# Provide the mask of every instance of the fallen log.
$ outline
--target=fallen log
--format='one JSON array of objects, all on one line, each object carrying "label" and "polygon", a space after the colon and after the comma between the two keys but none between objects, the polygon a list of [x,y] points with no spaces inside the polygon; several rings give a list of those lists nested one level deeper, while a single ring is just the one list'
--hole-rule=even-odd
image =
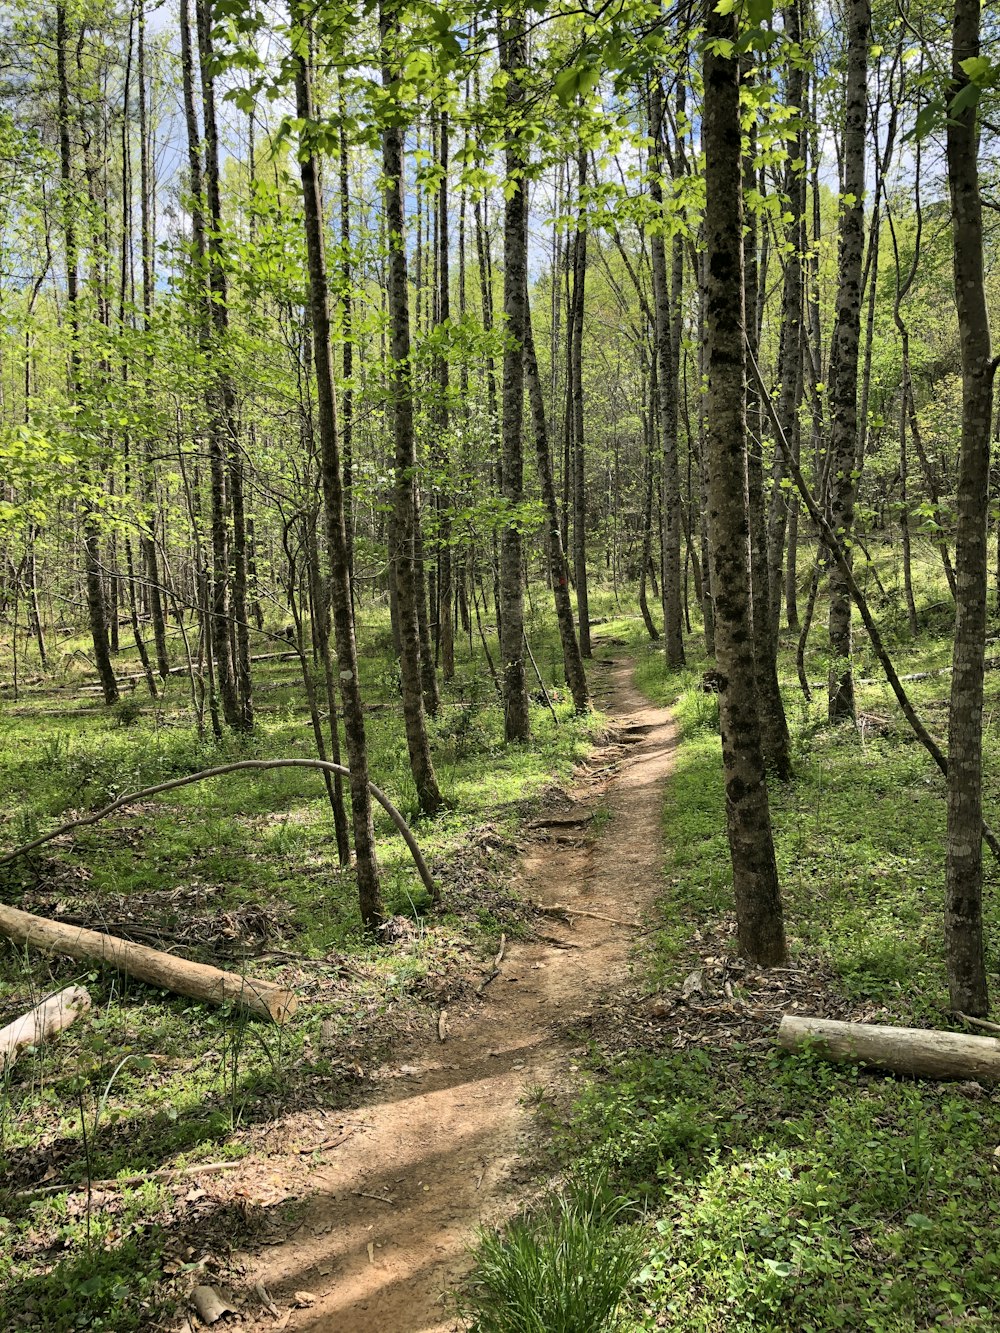
[{"label": "fallen log", "polygon": [[67,955],[75,959],[106,965],[154,986],[214,1004],[231,1003],[278,1024],[284,1024],[297,1009],[297,1000],[293,992],[267,981],[251,979],[92,930],[49,920],[0,904],[0,933],[19,945]]},{"label": "fallen log", "polygon": [[960,1033],[845,1022],[785,1014],[779,1027],[778,1042],[785,1050],[797,1050],[807,1045],[823,1058],[836,1062],[859,1062],[894,1073],[934,1079],[1000,1080],[1000,1039]]},{"label": "fallen log", "polygon": [[[235,772],[299,768],[323,771],[350,777],[350,770],[344,766],[320,759],[296,758],[297,759],[242,760],[173,779],[123,795],[108,805],[86,816],[72,820],[0,856],[0,866],[7,864],[45,844],[79,828],[89,826],[128,806],[166,792]],[[440,891],[429,869],[412,832],[401,814],[382,790],[370,781],[368,789],[385,810],[409,849],[417,870],[434,903],[440,903]]]},{"label": "fallen log", "polygon": [[0,1030],[0,1075],[6,1072],[13,1064],[20,1052],[28,1046],[37,1046],[66,1028],[83,1012],[91,1007],[91,997],[84,987],[70,986],[49,997],[22,1016]]}]

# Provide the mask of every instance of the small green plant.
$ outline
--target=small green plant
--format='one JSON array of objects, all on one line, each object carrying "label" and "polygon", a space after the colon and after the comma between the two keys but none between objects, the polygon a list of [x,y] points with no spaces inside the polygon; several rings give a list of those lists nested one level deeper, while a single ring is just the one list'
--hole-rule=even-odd
[{"label": "small green plant", "polygon": [[606,1333],[620,1326],[620,1310],[625,1292],[639,1269],[644,1248],[640,1231],[626,1221],[632,1206],[626,1199],[609,1195],[602,1182],[583,1180],[559,1195],[550,1207],[532,1217],[515,1219],[506,1229],[482,1231],[475,1253],[476,1265],[463,1302],[463,1313],[474,1333]]},{"label": "small green plant", "polygon": [[114,707],[114,721],[119,727],[126,728],[134,726],[142,717],[142,706],[139,699],[134,695],[121,699]]}]

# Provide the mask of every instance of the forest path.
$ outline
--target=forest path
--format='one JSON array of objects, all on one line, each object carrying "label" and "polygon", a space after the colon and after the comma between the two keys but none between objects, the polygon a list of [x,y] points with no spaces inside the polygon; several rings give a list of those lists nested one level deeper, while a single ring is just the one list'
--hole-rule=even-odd
[{"label": "forest path", "polygon": [[[399,1049],[390,1094],[350,1115],[355,1130],[332,1160],[307,1178],[312,1193],[296,1235],[261,1255],[249,1280],[263,1283],[278,1307],[286,1310],[296,1291],[307,1290],[316,1302],[283,1315],[281,1325],[295,1333],[441,1333],[457,1327],[445,1297],[469,1268],[468,1249],[477,1225],[507,1217],[526,1199],[517,1182],[531,1177],[532,1111],[524,1104],[528,1091],[543,1085],[557,1093],[572,1081],[571,1053],[602,997],[627,981],[634,930],[599,917],[643,925],[659,887],[662,858],[662,790],[672,766],[677,735],[668,711],[651,706],[633,686],[630,661],[597,663],[592,671],[602,706],[614,720],[614,738],[593,754],[567,797],[533,821],[537,838],[520,858],[518,877],[525,897],[544,906],[562,905],[601,916],[553,916],[539,927],[545,938],[509,944],[498,974],[477,1002],[448,1011],[446,1041],[428,1040]],[[255,1327],[275,1328],[269,1317]]]}]

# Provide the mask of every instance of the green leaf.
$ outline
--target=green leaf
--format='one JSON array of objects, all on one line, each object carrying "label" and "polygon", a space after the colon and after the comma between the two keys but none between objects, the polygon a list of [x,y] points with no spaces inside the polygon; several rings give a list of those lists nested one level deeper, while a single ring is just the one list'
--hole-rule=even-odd
[{"label": "green leaf", "polygon": [[969,83],[960,89],[950,104],[949,113],[952,118],[956,117],[969,108],[974,108],[981,98],[982,88],[974,83]]},{"label": "green leaf", "polygon": [[576,95],[580,87],[581,71],[579,67],[573,66],[562,71],[556,76],[554,85],[556,96],[563,105],[568,105]]},{"label": "green leaf", "polygon": [[786,1278],[792,1275],[793,1271],[793,1266],[786,1261],[781,1261],[765,1257],[764,1262],[765,1266],[776,1276],[782,1278]]},{"label": "green leaf", "polygon": [[960,67],[970,81],[978,86],[982,86],[989,81],[993,68],[990,60],[984,56],[977,56],[968,58],[960,62]]}]

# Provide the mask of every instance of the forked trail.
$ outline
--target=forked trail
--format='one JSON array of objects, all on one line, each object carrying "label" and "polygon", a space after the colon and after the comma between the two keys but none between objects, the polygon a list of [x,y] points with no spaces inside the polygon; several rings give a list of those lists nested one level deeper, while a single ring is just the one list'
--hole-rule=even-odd
[{"label": "forked trail", "polygon": [[[296,1236],[261,1254],[250,1282],[261,1281],[279,1307],[286,1310],[297,1290],[305,1289],[317,1299],[280,1322],[295,1333],[443,1333],[456,1325],[445,1296],[468,1268],[468,1246],[478,1224],[509,1215],[519,1204],[516,1181],[528,1165],[524,1142],[532,1128],[524,1094],[540,1085],[558,1089],[567,1082],[573,1036],[601,998],[627,979],[633,930],[622,922],[644,924],[660,878],[663,785],[672,765],[676,734],[668,712],[648,704],[633,688],[629,663],[598,665],[592,674],[611,686],[601,702],[617,723],[617,739],[595,755],[569,798],[537,820],[540,837],[522,857],[519,873],[523,895],[542,905],[561,905],[594,915],[542,918],[542,940],[510,944],[496,976],[478,1001],[449,1010],[446,1037],[397,1054],[403,1069],[387,1097],[350,1115],[355,1130],[329,1163],[309,1176],[313,1196]],[[592,832],[586,827],[597,809],[602,813]],[[275,1328],[270,1317],[255,1327]]]}]

